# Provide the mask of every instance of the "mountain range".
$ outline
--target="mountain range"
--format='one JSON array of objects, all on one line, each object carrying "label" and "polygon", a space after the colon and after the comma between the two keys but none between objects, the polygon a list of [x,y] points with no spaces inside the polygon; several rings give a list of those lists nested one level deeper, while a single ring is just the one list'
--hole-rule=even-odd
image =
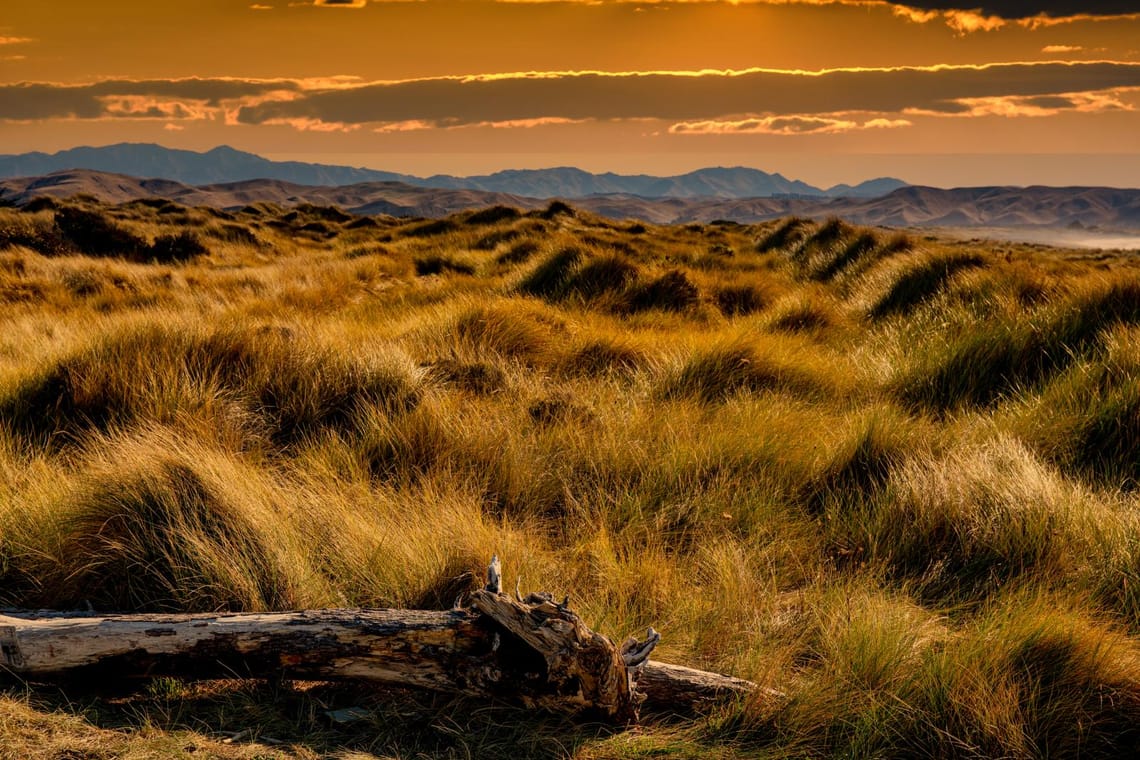
[{"label": "mountain range", "polygon": [[[793,215],[817,218],[839,216],[855,223],[899,227],[1000,227],[1140,231],[1140,190],[1087,187],[988,187],[945,189],[908,185],[876,198],[648,198],[627,194],[595,195],[572,200],[574,206],[617,219],[635,218],[655,223],[707,222],[720,219],[749,223]],[[501,204],[527,209],[542,208],[548,199],[481,190],[416,187],[402,182],[366,182],[340,186],[316,186],[264,179],[196,186],[170,180],[146,179],[85,169],[34,177],[0,180],[0,202],[22,204],[38,196],[64,198],[83,193],[113,203],[160,196],[183,204],[235,209],[259,202],[293,205],[304,203],[335,205],[357,214],[434,217],[466,209]]]},{"label": "mountain range", "polygon": [[595,174],[571,167],[529,170],[508,170],[486,175],[464,177],[441,175],[423,177],[364,168],[287,161],[282,163],[223,145],[203,153],[147,144],[124,143],[100,147],[81,147],[50,154],[38,152],[0,156],[0,178],[41,176],[60,171],[82,169],[169,180],[192,185],[202,185],[266,179],[313,186],[339,186],[370,182],[400,182],[416,187],[508,193],[536,198],[578,198],[602,194],[625,194],[651,198],[745,198],[799,196],[808,197],[877,197],[907,184],[895,178],[879,178],[853,185],[839,185],[826,189],[751,168],[705,168],[682,175],[662,177],[646,175]]}]

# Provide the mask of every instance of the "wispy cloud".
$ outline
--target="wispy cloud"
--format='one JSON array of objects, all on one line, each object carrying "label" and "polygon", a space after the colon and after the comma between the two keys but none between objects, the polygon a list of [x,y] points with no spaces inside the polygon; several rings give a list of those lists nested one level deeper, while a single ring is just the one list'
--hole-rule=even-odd
[{"label": "wispy cloud", "polygon": [[31,38],[14,36],[6,36],[0,35],[0,45],[12,45],[29,43],[35,41]]},{"label": "wispy cloud", "polygon": [[668,131],[673,134],[699,135],[754,134],[763,134],[787,136],[802,135],[835,134],[864,130],[909,127],[913,123],[905,119],[876,118],[860,121],[838,117],[789,115],[785,116],[755,117],[739,120],[710,120],[678,123],[671,126]]},{"label": "wispy cloud", "polygon": [[1001,16],[989,15],[975,11],[950,10],[942,13],[948,26],[962,34],[983,31],[989,32],[1002,28],[1007,22]]},{"label": "wispy cloud", "polygon": [[1042,52],[1046,54],[1064,54],[1083,51],[1085,47],[1077,45],[1047,45],[1042,48]]},{"label": "wispy cloud", "polygon": [[339,8],[364,8],[367,4],[367,0],[314,0],[313,5],[318,7]]},{"label": "wispy cloud", "polygon": [[904,112],[910,115],[919,115],[949,117],[970,117],[997,116],[1010,118],[1023,117],[1051,117],[1064,112],[1093,113],[1136,110],[1121,97],[1129,90],[1115,89],[1096,92],[1082,92],[1040,96],[1006,96],[971,98],[963,98],[948,102],[943,108],[935,110],[908,109]]}]

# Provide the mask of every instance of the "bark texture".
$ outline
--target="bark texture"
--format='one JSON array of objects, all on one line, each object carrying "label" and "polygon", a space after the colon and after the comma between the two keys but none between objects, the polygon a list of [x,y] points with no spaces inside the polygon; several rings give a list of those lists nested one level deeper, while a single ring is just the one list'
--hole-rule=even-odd
[{"label": "bark texture", "polygon": [[629,641],[619,649],[608,638],[589,629],[577,615],[545,594],[509,597],[495,590],[474,591],[471,607],[446,611],[338,609],[279,613],[114,615],[16,612],[0,615],[0,669],[29,680],[105,681],[110,678],[172,676],[187,678],[253,678],[276,677],[306,680],[358,680],[494,698],[521,705],[627,723],[636,720],[640,704],[655,711],[688,712],[710,700],[747,694],[757,687],[742,679],[646,660],[660,636],[651,629],[645,642]]}]

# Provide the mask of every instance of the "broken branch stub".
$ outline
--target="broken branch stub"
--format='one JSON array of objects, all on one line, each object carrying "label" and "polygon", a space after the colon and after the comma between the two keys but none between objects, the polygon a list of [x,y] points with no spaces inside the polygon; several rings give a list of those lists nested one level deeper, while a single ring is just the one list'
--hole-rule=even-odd
[{"label": "broken branch stub", "polygon": [[480,589],[472,595],[472,606],[503,629],[508,635],[541,657],[545,672],[540,675],[545,684],[541,691],[534,690],[532,705],[567,712],[594,712],[613,722],[625,723],[636,720],[638,699],[633,687],[630,671],[618,650],[608,638],[589,629],[573,612],[541,595],[531,595],[524,601]]}]

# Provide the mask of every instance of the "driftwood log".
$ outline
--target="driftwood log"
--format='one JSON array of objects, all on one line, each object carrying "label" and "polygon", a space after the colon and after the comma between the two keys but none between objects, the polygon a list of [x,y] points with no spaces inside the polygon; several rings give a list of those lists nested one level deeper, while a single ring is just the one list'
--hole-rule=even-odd
[{"label": "driftwood log", "polygon": [[503,595],[497,559],[490,568],[487,588],[473,592],[470,606],[446,611],[337,609],[278,613],[101,615],[92,613],[14,612],[0,615],[0,669],[32,681],[59,680],[100,682],[131,677],[172,676],[187,678],[284,678],[306,680],[357,680],[500,699],[506,702],[623,723],[635,721],[641,705],[656,712],[690,712],[710,700],[747,694],[757,688],[749,681],[647,660],[660,636],[651,628],[645,641],[628,640],[620,649],[606,637],[590,630],[570,609],[547,594]]}]

